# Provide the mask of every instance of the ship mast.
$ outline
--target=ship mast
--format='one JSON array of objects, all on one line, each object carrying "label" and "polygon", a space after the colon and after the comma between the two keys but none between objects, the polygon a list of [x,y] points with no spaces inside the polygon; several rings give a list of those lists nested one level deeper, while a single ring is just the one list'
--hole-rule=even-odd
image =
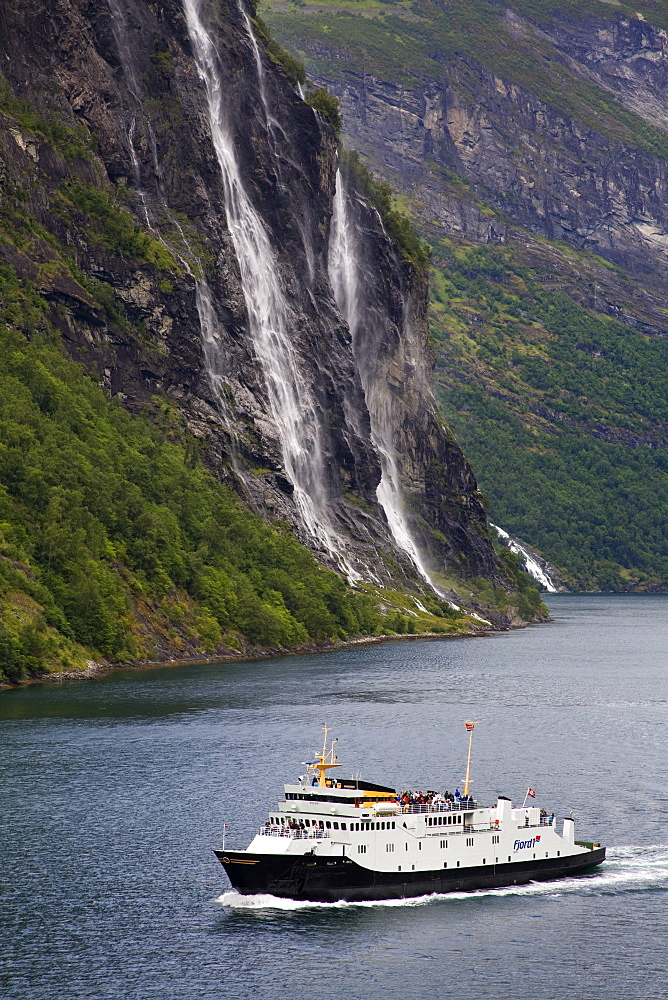
[{"label": "ship mast", "polygon": [[469,794],[470,778],[470,769],[472,749],[472,742],[475,723],[471,721],[465,721],[466,730],[469,732],[469,742],[467,762],[466,775],[464,781],[464,797],[468,798]]},{"label": "ship mast", "polygon": [[326,777],[326,773],[329,769],[342,766],[337,761],[334,750],[335,745],[338,739],[332,740],[329,751],[327,748],[327,736],[330,729],[323,725],[324,736],[322,750],[320,754],[316,753],[314,762],[307,765],[308,769],[319,772],[318,783],[319,787],[326,787],[327,783]]}]

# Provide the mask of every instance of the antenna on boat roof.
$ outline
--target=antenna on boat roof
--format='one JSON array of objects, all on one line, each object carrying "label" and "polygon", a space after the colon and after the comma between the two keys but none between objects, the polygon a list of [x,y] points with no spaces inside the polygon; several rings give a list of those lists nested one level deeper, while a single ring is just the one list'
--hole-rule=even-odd
[{"label": "antenna on boat roof", "polygon": [[465,724],[466,729],[469,734],[469,742],[467,762],[466,775],[464,781],[464,797],[468,799],[469,793],[469,787],[471,783],[470,778],[470,769],[472,749],[473,732],[475,727],[475,723],[471,721],[466,721]]},{"label": "antenna on boat roof", "polygon": [[318,785],[322,787],[326,787],[326,773],[329,769],[342,766],[337,761],[334,749],[337,739],[332,740],[329,751],[327,748],[327,735],[331,728],[323,726],[324,735],[322,752],[319,754],[315,754],[316,761],[308,764],[308,769],[317,771],[319,772]]}]

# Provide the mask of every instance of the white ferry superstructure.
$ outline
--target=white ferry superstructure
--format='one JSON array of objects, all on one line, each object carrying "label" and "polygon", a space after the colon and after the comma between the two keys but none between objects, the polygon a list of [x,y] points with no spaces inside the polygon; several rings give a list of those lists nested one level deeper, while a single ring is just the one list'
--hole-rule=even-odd
[{"label": "white ferry superstructure", "polygon": [[513,807],[510,799],[500,795],[493,806],[480,806],[469,794],[468,767],[464,796],[450,801],[436,794],[428,802],[402,802],[394,789],[359,779],[330,777],[327,772],[340,766],[334,752],[334,742],[311,761],[297,783],[284,785],[284,797],[245,850],[215,850],[234,888],[244,894],[264,893],[300,900],[323,901],[358,901],[413,897],[428,894],[509,886],[579,874],[605,860],[605,849],[595,842],[575,841],[575,821],[567,816],[558,834],[556,820],[535,805]]}]

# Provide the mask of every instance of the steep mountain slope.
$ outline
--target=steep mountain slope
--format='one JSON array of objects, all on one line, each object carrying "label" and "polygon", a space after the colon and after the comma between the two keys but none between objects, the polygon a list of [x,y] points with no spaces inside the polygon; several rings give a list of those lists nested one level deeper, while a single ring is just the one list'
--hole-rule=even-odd
[{"label": "steep mountain slope", "polygon": [[[372,167],[402,192],[434,248],[432,329],[438,358],[440,400],[489,498],[491,519],[536,546],[574,588],[663,589],[668,586],[666,523],[666,417],[662,387],[667,358],[668,180],[668,21],[662,4],[595,3],[520,0],[509,5],[477,0],[463,4],[346,2],[296,5],[268,0],[262,10],[280,40],[305,61],[310,77],[340,96],[347,139]],[[480,245],[498,247],[497,253],[478,254]]]},{"label": "steep mountain slope", "polygon": [[[333,609],[336,577],[318,575],[315,562],[281,539],[288,527],[326,564],[361,589],[401,588],[420,596],[436,618],[395,594],[381,598],[402,629],[424,616],[421,627],[466,616],[450,606],[461,598],[502,624],[544,611],[491,546],[477,484],[457,444],[439,419],[428,379],[427,283],[419,256],[412,262],[409,241],[395,242],[348,172],[338,170],[335,105],[323,93],[301,100],[294,63],[269,39],[242,3],[168,0],[155,4],[113,0],[97,6],[83,0],[39,0],[0,11],[5,77],[0,92],[0,261],[2,265],[3,338],[19,360],[7,368],[11,450],[5,455],[3,502],[7,509],[5,626],[26,595],[41,604],[30,579],[40,585],[49,626],[107,656],[174,654],[184,645],[226,648],[228,627],[250,642],[272,642],[251,635],[253,615],[236,614],[242,590],[277,624],[273,644],[291,646],[317,636],[316,618],[333,615],[322,636],[381,628],[379,617]],[[62,370],[44,344],[59,337],[66,352],[132,413],[171,424],[156,436],[105,411],[100,392],[72,416],[69,402],[82,384],[79,369]],[[99,609],[116,593],[119,622],[113,642],[83,627],[79,591]],[[107,455],[117,496],[136,495],[136,507],[96,509],[94,468]],[[200,460],[262,516],[281,526],[279,534],[262,532],[250,514],[245,518],[215,481],[186,470]],[[354,309],[366,319],[351,332],[333,262],[337,232],[341,264],[355,283]],[[293,574],[315,594],[314,631],[296,611]],[[192,637],[169,643],[170,625],[180,632],[168,605],[185,601]],[[44,441],[57,441],[63,435],[63,454],[42,473]],[[48,554],[51,533],[71,536],[57,566]],[[145,595],[153,600],[154,622],[139,626]],[[130,456],[153,470],[154,484],[132,470]],[[369,608],[341,584],[345,607]],[[231,533],[237,530],[249,540],[235,556]],[[196,515],[191,509],[197,490],[209,498]],[[210,571],[218,598],[201,591]],[[62,531],[47,512],[55,504],[62,513]],[[69,458],[81,438],[81,468]],[[276,565],[265,553],[273,545],[281,554]],[[170,434],[182,450],[169,453]],[[131,440],[123,457],[123,427]],[[100,494],[110,485],[100,474]]]}]

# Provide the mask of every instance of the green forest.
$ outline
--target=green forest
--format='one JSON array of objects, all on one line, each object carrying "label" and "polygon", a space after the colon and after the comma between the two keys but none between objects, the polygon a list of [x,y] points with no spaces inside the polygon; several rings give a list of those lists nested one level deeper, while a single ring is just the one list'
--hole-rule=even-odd
[{"label": "green forest", "polygon": [[[151,656],[151,640],[140,620],[142,616],[154,630],[168,629],[178,649],[178,630],[205,652],[223,642],[233,650],[241,637],[258,646],[285,647],[375,632],[380,621],[374,600],[351,590],[337,575],[325,569],[286,530],[274,529],[240,506],[238,499],[201,467],[174,410],[158,400],[151,420],[131,415],[113,402],[81,367],[66,359],[49,333],[32,332],[31,339],[6,325],[0,326],[0,604],[0,667],[10,681],[41,670],[50,662],[79,667],[85,650],[117,661]],[[6,271],[2,276],[4,299],[13,291],[17,308],[40,311],[40,297],[29,303]]]},{"label": "green forest", "polygon": [[438,395],[445,415],[463,447],[490,502],[489,515],[494,522],[529,541],[562,572],[572,588],[618,590],[668,587],[668,452],[666,431],[668,427],[668,341],[640,334],[614,319],[590,313],[564,292],[546,290],[538,272],[517,263],[508,249],[457,246],[444,241],[433,248],[432,336],[437,356]]},{"label": "green forest", "polygon": [[[417,613],[408,594],[351,589],[339,575],[321,566],[285,525],[269,525],[242,505],[235,494],[214,479],[198,459],[201,449],[185,428],[183,418],[168,402],[156,398],[144,416],[129,414],[100,387],[96,376],[65,356],[48,319],[49,303],[27,282],[18,280],[11,267],[0,267],[0,681],[16,682],[53,670],[82,669],[91,656],[119,662],[157,658],[159,641],[176,656],[228,652],[299,647],[365,635],[431,631],[450,632],[466,625],[465,616],[453,614],[446,603],[422,595],[428,613]],[[519,602],[529,615],[540,606],[538,595],[513,563],[507,568],[517,581]]]}]

